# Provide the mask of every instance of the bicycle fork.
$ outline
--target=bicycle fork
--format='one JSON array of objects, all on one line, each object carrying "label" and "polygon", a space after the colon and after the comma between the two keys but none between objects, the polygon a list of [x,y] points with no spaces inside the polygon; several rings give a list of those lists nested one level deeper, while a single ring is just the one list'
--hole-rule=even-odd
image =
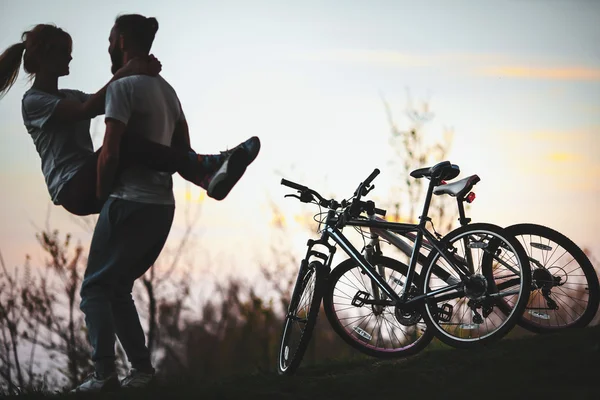
[{"label": "bicycle fork", "polygon": [[[375,234],[371,234],[371,240],[367,246],[365,246],[365,258],[370,264],[375,266],[378,273],[384,281],[387,281],[384,268],[381,264],[375,264],[374,262],[376,257],[382,255],[379,245],[379,237]],[[372,279],[370,279],[373,296],[376,302],[387,300],[387,296],[379,290],[378,284]],[[373,304],[373,310],[375,315],[380,315],[384,310],[385,306],[378,304]]]}]

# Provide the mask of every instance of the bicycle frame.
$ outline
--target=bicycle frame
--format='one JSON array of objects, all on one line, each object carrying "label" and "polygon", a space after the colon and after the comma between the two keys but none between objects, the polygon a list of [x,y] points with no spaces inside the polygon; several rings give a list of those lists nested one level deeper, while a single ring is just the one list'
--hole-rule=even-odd
[{"label": "bicycle frame", "polygon": [[[418,249],[416,245],[417,235],[412,234],[410,230],[384,229],[378,226],[374,226],[369,228],[372,234],[370,245],[378,250],[379,244],[379,237],[381,237],[411,258],[416,256],[419,263],[424,267],[428,257],[419,250],[423,248],[429,251],[436,250],[444,257],[444,252],[439,250],[439,243],[427,230],[426,238],[423,239]],[[459,221],[461,226],[467,226],[472,220],[466,217],[462,199],[457,199],[457,206],[459,213]],[[447,282],[450,275],[445,271],[439,268],[434,268],[433,273],[439,278]],[[455,260],[471,266],[472,262],[471,252],[466,253],[467,261],[453,254]],[[374,215],[368,217],[373,221],[390,224],[385,220]],[[503,289],[519,281],[508,281],[498,288]],[[496,260],[512,271],[518,273],[516,271],[501,260],[497,259]],[[532,258],[532,256],[527,258],[539,268],[539,261]],[[414,243],[412,246],[400,237],[404,237]],[[392,223],[392,225],[399,225],[410,226],[410,224],[398,224]],[[532,290],[536,289],[532,286]]]},{"label": "bicycle frame", "polygon": [[[395,223],[371,219],[352,218],[348,219],[344,216],[340,218],[334,210],[329,210],[325,223],[325,227],[319,240],[309,240],[307,244],[308,248],[306,256],[302,263],[306,265],[310,256],[315,256],[324,260],[326,266],[330,269],[335,247],[328,242],[330,238],[338,245],[352,258],[357,262],[362,271],[370,277],[376,284],[391,300],[391,305],[411,305],[424,299],[457,289],[462,286],[462,281],[434,291],[408,299],[409,292],[405,289],[412,286],[420,248],[425,237],[429,243],[448,263],[454,269],[461,279],[471,274],[473,267],[471,263],[460,263],[448,250],[444,249],[440,242],[427,230],[425,225],[430,220],[427,216],[434,186],[430,183],[419,224],[413,224]],[[399,296],[381,276],[373,265],[350,242],[341,232],[344,226],[354,226],[370,228],[387,236],[389,232],[397,232],[401,233],[416,232],[415,244],[413,248],[403,293]],[[312,249],[315,244],[325,245],[330,251],[329,257]],[[460,293],[456,292],[457,298]]]}]

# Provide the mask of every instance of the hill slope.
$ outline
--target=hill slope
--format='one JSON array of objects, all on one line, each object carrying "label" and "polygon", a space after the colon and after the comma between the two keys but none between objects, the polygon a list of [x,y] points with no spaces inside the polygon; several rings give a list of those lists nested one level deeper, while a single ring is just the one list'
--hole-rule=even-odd
[{"label": "hill slope", "polygon": [[[469,351],[450,349],[426,351],[409,359],[389,361],[382,361],[374,359],[361,359],[349,362],[335,362],[309,367],[301,367],[294,377],[279,377],[272,373],[261,373],[227,378],[218,381],[163,385],[142,393],[120,392],[109,396],[114,399],[178,399],[182,398],[209,399],[373,399],[430,398],[471,399],[539,398],[552,399],[566,398],[583,399],[600,399],[600,326],[586,329],[543,336],[531,336],[519,339],[505,339],[487,348]],[[107,396],[58,396],[52,398],[110,398]],[[17,398],[47,398],[51,396],[30,395]]]}]

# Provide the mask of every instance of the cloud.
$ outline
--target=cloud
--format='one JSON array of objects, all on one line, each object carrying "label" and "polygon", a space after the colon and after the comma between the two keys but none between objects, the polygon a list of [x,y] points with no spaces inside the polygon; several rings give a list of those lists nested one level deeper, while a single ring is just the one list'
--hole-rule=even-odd
[{"label": "cloud", "polygon": [[577,108],[580,110],[586,113],[587,114],[592,114],[596,115],[600,114],[600,105],[598,104],[582,104]]},{"label": "cloud", "polygon": [[509,62],[509,58],[504,55],[499,54],[477,53],[440,53],[432,54],[406,53],[392,50],[378,49],[334,49],[334,50],[293,53],[295,58],[303,60],[315,61],[338,62],[368,65],[376,67],[405,67],[409,68],[436,67],[442,67],[446,68],[450,67],[465,66],[476,64],[483,64]]},{"label": "cloud", "polygon": [[376,67],[420,68],[433,67],[448,69],[462,69],[473,73],[478,76],[501,77],[521,79],[562,80],[589,81],[600,81],[600,68],[570,65],[554,66],[542,61],[529,59],[518,59],[507,54],[455,52],[439,53],[407,53],[398,51],[382,49],[333,49],[331,50],[293,53],[293,58],[306,61],[335,62]]},{"label": "cloud", "polygon": [[347,50],[336,50],[316,52],[308,52],[295,54],[296,58],[312,61],[340,62],[356,64],[364,64],[382,67],[421,67],[430,65],[430,61],[425,57],[414,54],[409,54],[388,50],[370,50],[351,49]]},{"label": "cloud", "polygon": [[582,67],[530,67],[513,65],[512,66],[487,67],[476,70],[477,74],[485,76],[505,77],[512,78],[529,79],[552,80],[600,81],[600,69],[596,68]]},{"label": "cloud", "polygon": [[547,155],[547,159],[552,162],[564,163],[567,162],[578,162],[583,160],[583,156],[579,154],[574,153],[562,152],[554,152]]},{"label": "cloud", "polygon": [[516,131],[502,132],[502,137],[513,145],[525,144],[525,147],[532,145],[532,141],[536,145],[542,144],[547,145],[568,145],[576,146],[582,149],[587,149],[595,145],[593,144],[598,142],[598,138],[600,138],[600,126],[589,126],[583,128],[568,130],[552,130],[524,131],[520,132]]},{"label": "cloud", "polygon": [[587,130],[577,130],[573,131],[539,131],[531,133],[529,136],[530,139],[538,141],[551,142],[569,142],[577,140],[584,140],[588,138],[592,137],[593,133]]}]

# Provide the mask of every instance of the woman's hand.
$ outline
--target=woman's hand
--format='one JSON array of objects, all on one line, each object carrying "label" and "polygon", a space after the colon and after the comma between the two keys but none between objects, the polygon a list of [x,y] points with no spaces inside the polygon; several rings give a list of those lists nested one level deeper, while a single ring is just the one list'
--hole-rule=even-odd
[{"label": "woman's hand", "polygon": [[162,70],[162,66],[159,60],[153,55],[150,55],[146,57],[137,57],[130,60],[118,71],[116,75],[120,78],[133,75],[140,75],[157,76],[160,72]]}]

